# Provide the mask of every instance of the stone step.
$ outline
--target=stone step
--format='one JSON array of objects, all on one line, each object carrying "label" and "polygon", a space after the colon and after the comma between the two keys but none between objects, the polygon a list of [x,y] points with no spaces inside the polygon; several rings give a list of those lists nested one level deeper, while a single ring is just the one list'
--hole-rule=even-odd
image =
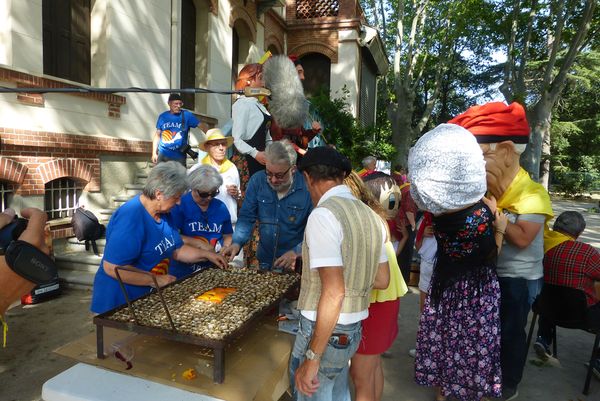
[{"label": "stone step", "polygon": [[138,172],[136,175],[136,183],[144,186],[147,181],[148,174],[145,170],[144,172]]},{"label": "stone step", "polygon": [[[85,241],[80,241],[75,237],[71,237],[67,239],[66,244],[67,245],[65,249],[66,252],[85,252]],[[103,253],[106,243],[105,237],[100,239],[96,240],[96,244],[101,255]],[[94,254],[90,245],[90,250],[86,253]]]},{"label": "stone step", "polygon": [[72,286],[82,288],[91,288],[93,285],[94,278],[101,260],[101,256],[97,256],[92,253],[83,250],[78,252],[67,252],[55,255],[55,259],[58,269],[58,273],[61,280],[66,283],[67,286]]},{"label": "stone step", "polygon": [[119,207],[126,202],[134,197],[136,195],[115,195],[111,197],[111,201],[112,199],[114,206],[115,204],[115,209]]},{"label": "stone step", "polygon": [[[114,213],[117,209],[118,208],[108,208],[106,209],[102,209],[98,211],[99,217],[98,215],[99,220],[101,223],[106,225]],[[101,221],[106,221],[106,223],[105,223]]]},{"label": "stone step", "polygon": [[134,196],[141,193],[143,190],[145,185],[143,184],[126,184],[124,185],[126,192],[127,193],[125,194]]},{"label": "stone step", "polygon": [[94,255],[91,251],[89,252],[83,250],[76,252],[67,252],[55,255],[55,260],[57,265],[60,270],[70,270],[87,271],[95,273],[99,265],[102,258],[101,256]]},{"label": "stone step", "polygon": [[59,270],[59,277],[62,283],[71,288],[86,289],[92,289],[95,276],[95,272],[93,273],[85,271],[71,270]]}]

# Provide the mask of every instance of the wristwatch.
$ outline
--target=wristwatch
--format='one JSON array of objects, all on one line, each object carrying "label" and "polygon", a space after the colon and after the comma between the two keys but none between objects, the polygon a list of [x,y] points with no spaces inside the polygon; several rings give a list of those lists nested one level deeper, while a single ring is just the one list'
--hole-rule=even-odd
[{"label": "wristwatch", "polygon": [[321,354],[316,353],[309,348],[308,348],[305,354],[306,359],[309,360],[320,360],[321,356]]}]

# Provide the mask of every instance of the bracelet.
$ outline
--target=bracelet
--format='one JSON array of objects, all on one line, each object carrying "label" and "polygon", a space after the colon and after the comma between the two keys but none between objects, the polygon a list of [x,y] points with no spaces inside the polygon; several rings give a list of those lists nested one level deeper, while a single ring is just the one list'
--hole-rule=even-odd
[{"label": "bracelet", "polygon": [[499,233],[503,235],[505,234],[505,231],[504,231],[497,229],[494,231],[497,233]]}]

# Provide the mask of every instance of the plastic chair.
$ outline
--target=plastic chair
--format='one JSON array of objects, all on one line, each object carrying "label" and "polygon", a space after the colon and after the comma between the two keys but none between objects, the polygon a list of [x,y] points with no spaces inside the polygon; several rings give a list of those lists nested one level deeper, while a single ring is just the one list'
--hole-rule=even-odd
[{"label": "plastic chair", "polygon": [[[588,395],[592,373],[592,363],[595,358],[595,352],[600,343],[600,327],[593,327],[589,321],[587,315],[588,308],[585,293],[581,290],[569,287],[549,284],[545,283],[540,294],[536,299],[532,307],[534,313],[527,340],[527,349],[530,348],[534,330],[538,316],[542,316],[556,326],[565,328],[576,329],[581,329],[596,335],[590,359],[583,391],[583,395]],[[557,357],[557,349],[556,330],[554,330],[553,347],[554,356]]]}]

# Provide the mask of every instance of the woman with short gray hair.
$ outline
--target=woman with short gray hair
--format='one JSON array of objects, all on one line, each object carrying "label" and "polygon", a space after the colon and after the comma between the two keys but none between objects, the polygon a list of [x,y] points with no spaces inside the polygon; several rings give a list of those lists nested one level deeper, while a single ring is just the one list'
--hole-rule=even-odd
[{"label": "woman with short gray hair", "polygon": [[94,281],[91,308],[92,312],[103,313],[126,303],[125,297],[117,279],[116,270],[120,266],[128,269],[118,271],[129,299],[134,299],[146,294],[155,286],[161,287],[174,281],[176,277],[169,272],[169,264],[175,260],[192,263],[208,259],[220,267],[226,267],[227,263],[221,255],[184,244],[177,230],[171,225],[168,216],[169,211],[180,202],[182,194],[188,187],[186,169],[175,161],[168,161],[157,165],[150,171],[147,182],[142,193],[128,201],[113,214],[107,228],[105,251]]},{"label": "woman with short gray hair", "polygon": [[[170,214],[173,226],[178,229],[184,242],[188,245],[213,252],[219,252],[223,247],[231,244],[233,231],[230,214],[225,203],[215,197],[219,194],[219,188],[222,184],[223,180],[219,172],[210,165],[201,165],[187,175],[190,186],[190,191],[182,197],[180,204],[173,208]],[[172,274],[179,278],[209,267],[210,263],[203,261],[194,263],[185,263],[175,262],[171,267]]]}]

